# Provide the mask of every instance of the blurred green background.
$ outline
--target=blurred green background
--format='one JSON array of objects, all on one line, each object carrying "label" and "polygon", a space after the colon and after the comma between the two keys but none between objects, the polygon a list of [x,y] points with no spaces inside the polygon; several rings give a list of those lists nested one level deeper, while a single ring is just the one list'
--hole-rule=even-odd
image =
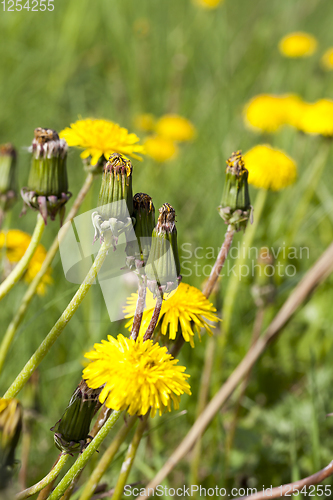
[{"label": "blurred green background", "polygon": [[[55,0],[54,12],[0,12],[0,143],[12,141],[19,150],[19,185],[24,186],[28,177],[29,157],[26,148],[31,143],[34,128],[40,126],[61,130],[80,116],[110,119],[141,135],[132,125],[137,113],[177,113],[189,119],[197,129],[197,139],[181,147],[181,154],[174,160],[161,165],[146,157],[142,163],[134,161],[134,192],[143,191],[152,195],[156,207],[167,201],[176,208],[180,249],[184,243],[217,249],[221,246],[226,228],[217,211],[223,188],[225,160],[237,149],[247,150],[256,144],[268,143],[283,150],[298,163],[298,181],[291,187],[278,193],[270,193],[255,239],[255,246],[277,247],[285,242],[297,248],[309,247],[309,258],[293,260],[297,274],[277,281],[277,298],[264,317],[267,325],[295,285],[333,239],[332,151],[329,139],[301,134],[288,127],[271,136],[259,136],[245,128],[242,117],[243,105],[256,94],[293,92],[310,101],[333,96],[333,74],[320,70],[319,57],[332,44],[333,1],[326,0],[227,0],[215,10],[204,10],[187,0]],[[229,451],[226,445],[237,397],[232,398],[204,435],[200,477],[203,486],[276,486],[312,473],[331,460],[333,447],[333,419],[326,418],[326,414],[333,411],[333,292],[331,276],[293,319],[255,367],[240,412],[233,444]],[[80,378],[84,352],[106,335],[124,332],[122,321],[110,324],[100,288],[92,287],[84,303],[39,368],[38,397],[29,462],[29,485],[45,475],[57,456],[50,427],[59,419]],[[179,357],[191,375],[192,397],[183,396],[181,408],[186,414],[175,412],[152,420],[147,438],[142,444],[129,481],[146,483],[165,461],[195,420],[195,410],[207,339],[206,334],[193,351],[187,344]],[[65,280],[58,256],[53,265],[54,285],[50,286],[45,297],[35,299],[13,344],[0,383],[3,392],[56,321],[78,287]],[[212,395],[248,350],[256,309],[250,291],[253,277],[242,279],[230,333],[223,353],[217,351],[213,368],[211,390]],[[287,60],[278,53],[277,43],[287,32],[300,30],[309,32],[318,38],[319,50],[311,58],[299,60]],[[21,282],[1,304],[0,327],[3,334],[26,289]],[[68,159],[69,186],[75,197],[85,177],[78,151],[71,150]],[[35,213],[19,218],[21,204],[19,200],[10,218],[10,227],[32,232],[35,222]],[[175,487],[189,482],[189,456],[178,465],[165,484]],[[42,242],[47,248],[59,230],[58,220],[47,226]],[[90,209],[97,202],[99,179],[80,210]],[[316,159],[325,148],[330,148],[324,172],[315,169]],[[200,288],[205,277],[200,270],[183,280]],[[220,314],[228,277],[223,277],[219,294],[214,298]],[[120,458],[110,469],[105,479],[111,488],[121,463]],[[214,260],[204,257],[197,263],[213,265]],[[28,401],[28,389],[21,393],[22,402]],[[251,187],[252,203],[258,192]],[[241,241],[242,234],[237,234],[235,244]],[[194,270],[195,258],[188,267]]]}]

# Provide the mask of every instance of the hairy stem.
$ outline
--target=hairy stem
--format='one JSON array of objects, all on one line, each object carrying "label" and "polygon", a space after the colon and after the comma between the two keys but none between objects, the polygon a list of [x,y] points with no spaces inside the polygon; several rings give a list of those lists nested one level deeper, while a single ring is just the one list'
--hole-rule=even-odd
[{"label": "hairy stem", "polygon": [[146,292],[146,277],[139,276],[138,293],[138,298],[131,332],[131,338],[136,340],[139,334],[140,328],[142,321],[143,314],[145,306]]},{"label": "hairy stem", "polygon": [[35,277],[29,286],[18,308],[14,317],[9,325],[1,343],[0,350],[0,374],[1,372],[8,352],[18,328],[22,321],[28,308],[28,307],[36,293],[37,288],[52,262],[58,250],[60,244],[67,232],[70,226],[65,226],[66,223],[71,221],[76,215],[92,184],[94,177],[93,173],[89,173],[86,178],[84,183],[73,204],[64,222],[64,227],[58,236],[56,237],[48,251],[40,270]]},{"label": "hairy stem", "polygon": [[153,314],[150,322],[146,332],[143,338],[143,341],[149,340],[152,336],[156,327],[159,317],[163,301],[163,293],[161,292],[162,293],[158,293],[156,302]]},{"label": "hairy stem", "polygon": [[2,300],[5,295],[9,293],[9,292],[20,279],[23,275],[29,264],[40,242],[45,228],[45,224],[42,217],[38,212],[37,218],[36,225],[33,233],[31,239],[30,243],[24,255],[21,259],[17,264],[13,270],[1,284],[0,287],[0,300]]}]

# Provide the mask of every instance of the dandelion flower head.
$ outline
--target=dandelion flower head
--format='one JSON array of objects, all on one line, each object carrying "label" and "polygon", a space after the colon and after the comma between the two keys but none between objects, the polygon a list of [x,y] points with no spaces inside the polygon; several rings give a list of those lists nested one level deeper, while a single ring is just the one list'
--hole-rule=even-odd
[{"label": "dandelion flower head", "polygon": [[[205,328],[209,334],[213,334],[211,329],[215,327],[207,321],[215,322],[219,321],[215,308],[203,294],[201,291],[194,287],[184,283],[180,283],[177,289],[168,297],[163,301],[158,324],[161,328],[162,335],[168,335],[171,340],[175,339],[178,331],[180,330],[184,340],[194,347],[194,336],[196,331],[200,340],[200,332],[201,328]],[[146,305],[140,330],[140,337],[144,334],[148,326],[153,313],[156,302],[151,292],[147,289],[146,301]],[[131,318],[125,326],[131,330],[138,294],[134,293],[127,299],[127,305],[124,309],[127,318]]]},{"label": "dandelion flower head", "polygon": [[149,113],[143,113],[145,114],[140,114],[135,117],[134,120],[134,125],[137,129],[148,132],[153,131],[155,127],[155,116]]},{"label": "dandelion flower head", "polygon": [[315,37],[307,33],[303,32],[294,32],[287,35],[280,40],[279,45],[279,50],[282,55],[286,57],[293,58],[309,57],[316,51],[317,47],[317,41]]},{"label": "dandelion flower head", "polygon": [[101,403],[105,403],[107,407],[116,410],[127,410],[130,415],[145,415],[151,407],[151,416],[154,417],[157,411],[161,414],[165,411],[171,411],[171,402],[175,409],[179,409],[180,396],[184,393],[191,394],[188,382],[189,375],[184,373],[186,368],[177,365],[178,361],[168,354],[166,347],[162,347],[150,340],[143,342],[142,338],[136,341],[119,334],[117,339],[108,335],[108,341],[102,340],[101,344],[94,344],[95,350],[84,354],[91,362],[83,371],[83,377],[89,387],[95,389],[104,385],[99,398]]},{"label": "dandelion flower head", "polygon": [[[24,255],[31,241],[31,236],[23,231],[17,230],[10,230],[6,232],[2,231],[0,233],[0,251],[5,249],[5,256],[10,266],[13,266],[19,262]],[[43,245],[39,244],[32,258],[24,275],[24,281],[29,284],[39,272],[46,257],[46,250]],[[50,267],[43,277],[37,288],[37,294],[42,295],[46,294],[46,285],[52,284],[53,280],[51,276],[51,270]]]},{"label": "dandelion flower head", "polygon": [[199,6],[206,9],[214,9],[218,7],[224,0],[195,0],[195,3]]},{"label": "dandelion flower head", "polygon": [[177,156],[179,151],[177,146],[171,139],[157,135],[147,137],[144,143],[145,150],[146,154],[158,162],[164,162],[173,159]]},{"label": "dandelion flower head", "polygon": [[331,137],[333,134],[333,100],[327,99],[321,99],[314,103],[310,103],[306,106],[300,122],[299,127],[304,133],[313,134],[318,134]]},{"label": "dandelion flower head", "polygon": [[333,70],[333,47],[330,47],[330,48],[326,50],[321,59],[321,64],[324,69],[328,71],[329,71]]},{"label": "dandelion flower head", "polygon": [[84,151],[80,154],[82,158],[86,158],[91,157],[91,164],[95,166],[101,156],[104,156],[107,160],[112,153],[119,153],[141,160],[137,153],[144,154],[144,149],[142,145],[137,144],[140,140],[135,133],[129,133],[126,129],[111,121],[100,119],[81,119],[72,124],[60,132],[60,138],[65,139],[69,146],[82,147]]},{"label": "dandelion flower head", "polygon": [[166,114],[159,119],[156,124],[156,131],[158,135],[171,140],[179,142],[192,140],[195,136],[196,132],[195,128],[189,120],[184,117],[178,115],[172,114]]},{"label": "dandelion flower head", "polygon": [[249,172],[248,183],[258,188],[269,189],[273,191],[277,191],[285,188],[295,182],[297,173],[296,163],[281,150],[275,149],[268,145],[257,145],[248,151],[243,157],[246,167]]}]

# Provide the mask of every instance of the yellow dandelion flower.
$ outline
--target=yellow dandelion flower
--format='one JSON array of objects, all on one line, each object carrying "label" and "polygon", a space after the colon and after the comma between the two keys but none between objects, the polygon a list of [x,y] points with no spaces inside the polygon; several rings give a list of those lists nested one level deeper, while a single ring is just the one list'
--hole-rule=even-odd
[{"label": "yellow dandelion flower", "polygon": [[149,113],[144,113],[146,114],[141,114],[137,115],[134,119],[134,125],[137,129],[148,132],[153,131],[155,127],[155,116]]},{"label": "yellow dandelion flower", "polygon": [[309,103],[305,108],[300,121],[299,129],[306,133],[311,134],[320,134],[326,136],[333,136],[333,100],[326,99],[322,99],[314,103]]},{"label": "yellow dandelion flower", "polygon": [[178,115],[168,114],[161,117],[157,122],[156,127],[156,131],[158,135],[171,140],[180,142],[184,141],[188,141],[192,140],[195,136],[196,132],[195,128],[191,122],[187,119]]},{"label": "yellow dandelion flower", "polygon": [[107,160],[112,153],[120,153],[141,160],[137,153],[144,154],[144,149],[142,145],[137,144],[140,140],[135,133],[128,133],[127,129],[121,127],[117,124],[111,121],[100,119],[81,119],[72,124],[60,132],[60,137],[66,140],[69,146],[73,146],[85,149],[81,154],[81,158],[86,158],[91,157],[91,164],[94,166],[103,155]]},{"label": "yellow dandelion flower", "polygon": [[[194,347],[193,337],[196,331],[201,340],[200,333],[201,328],[205,328],[209,334],[212,334],[213,325],[210,325],[207,321],[217,322],[219,320],[215,313],[216,309],[203,294],[199,289],[184,283],[180,283],[177,289],[167,297],[163,302],[158,323],[161,327],[161,334],[168,335],[171,340],[175,339],[178,331],[180,330],[186,342],[189,342],[192,347]],[[151,292],[147,289],[146,301],[146,305],[140,330],[140,336],[142,336],[146,330],[152,316],[156,301]],[[124,309],[127,318],[131,318],[125,326],[126,328],[131,329],[138,295],[134,293],[127,299],[127,305]]]},{"label": "yellow dandelion flower", "polygon": [[297,126],[300,117],[303,111],[304,103],[301,98],[296,95],[282,95],[282,96],[266,94],[260,94],[251,99],[246,105],[243,112],[245,124],[252,129],[259,131],[271,133],[276,132],[282,125],[290,125]]},{"label": "yellow dandelion flower", "polygon": [[323,68],[324,69],[329,71],[333,70],[333,47],[332,47],[328,49],[327,49],[321,58],[321,64]]},{"label": "yellow dandelion flower", "polygon": [[286,57],[293,58],[307,57],[312,55],[316,51],[317,47],[317,41],[315,37],[307,33],[303,32],[294,32],[287,35],[280,40],[279,45],[279,50],[282,55]]},{"label": "yellow dandelion flower", "polygon": [[146,154],[155,160],[155,161],[162,162],[173,159],[178,155],[178,148],[176,144],[171,140],[167,138],[160,136],[156,135],[147,137],[144,143],[145,150]]},{"label": "yellow dandelion flower", "polygon": [[[5,249],[5,255],[10,267],[12,267],[19,262],[25,253],[31,241],[31,236],[23,231],[17,230],[9,230],[8,232],[0,231],[0,252]],[[39,272],[46,256],[46,250],[43,245],[39,244],[32,258],[24,275],[24,281],[29,284]],[[46,285],[52,284],[53,280],[51,276],[51,268],[47,270],[37,288],[37,293],[43,296],[46,292]]]},{"label": "yellow dandelion flower", "polygon": [[184,373],[186,368],[182,366],[177,366],[178,360],[173,358],[167,351],[166,347],[162,347],[150,340],[143,342],[142,338],[135,341],[120,334],[116,339],[108,335],[108,341],[102,340],[101,344],[94,344],[95,350],[84,354],[91,362],[83,371],[83,377],[89,387],[95,389],[104,385],[99,398],[100,402],[105,403],[107,407],[116,410],[127,410],[130,415],[145,415],[151,407],[151,416],[154,417],[158,409],[160,415],[166,410],[171,411],[171,401],[175,409],[179,408],[180,396],[184,393],[191,394],[188,382],[189,375]]},{"label": "yellow dandelion flower", "polygon": [[195,0],[195,3],[201,7],[208,9],[214,9],[218,7],[224,0]]},{"label": "yellow dandelion flower", "polygon": [[243,157],[246,167],[249,172],[248,183],[258,188],[269,189],[275,191],[283,189],[295,182],[297,173],[296,163],[282,151],[275,149],[268,145],[257,145],[247,152]]}]

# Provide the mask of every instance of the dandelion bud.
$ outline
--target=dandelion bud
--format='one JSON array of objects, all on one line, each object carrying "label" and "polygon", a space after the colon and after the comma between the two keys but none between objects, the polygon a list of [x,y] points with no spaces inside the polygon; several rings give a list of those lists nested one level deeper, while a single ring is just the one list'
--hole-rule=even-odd
[{"label": "dandelion bud", "polygon": [[22,197],[26,205],[34,209],[39,210],[46,224],[48,214],[53,221],[60,210],[60,220],[64,219],[65,205],[71,195],[68,191],[68,185],[66,164],[67,154],[67,144],[65,140],[59,138],[58,134],[54,130],[41,128],[37,128],[34,132],[35,137],[32,143],[30,150],[32,153],[32,161],[28,183],[28,187],[22,188],[21,193]]},{"label": "dandelion bud", "polygon": [[119,153],[113,153],[110,157],[104,168],[104,172],[102,178],[102,183],[99,196],[99,206],[98,211],[92,214],[93,222],[95,229],[95,233],[94,242],[98,237],[103,240],[103,232],[110,229],[116,245],[119,234],[132,225],[133,203],[132,180],[132,172],[133,168],[131,162]]},{"label": "dandelion bud", "polygon": [[16,160],[17,154],[15,148],[10,144],[6,144],[1,146],[0,147],[0,212],[5,212],[11,208],[14,203],[16,199],[15,186],[15,174]]},{"label": "dandelion bud", "polygon": [[15,464],[15,451],[20,435],[22,428],[22,405],[15,399],[4,399],[0,398],[0,489],[4,489],[6,487],[11,476],[12,471]]},{"label": "dandelion bud", "polygon": [[98,399],[100,393],[100,389],[89,389],[85,381],[82,380],[74,392],[62,417],[50,430],[55,432],[54,438],[57,448],[71,454],[78,451],[82,451],[88,444],[89,432],[92,419],[94,415],[101,406]]},{"label": "dandelion bud", "polygon": [[155,295],[159,289],[163,293],[177,288],[178,284],[181,280],[179,259],[177,241],[177,232],[175,222],[175,211],[170,204],[166,203],[159,209],[159,215],[157,224],[153,231],[151,248],[145,270],[147,277],[147,284],[150,289]]},{"label": "dandelion bud", "polygon": [[136,269],[144,266],[147,261],[151,246],[152,235],[155,225],[155,210],[152,199],[149,195],[142,193],[137,193],[133,199],[133,217],[135,221],[134,229],[137,240],[131,241],[127,244],[126,250],[127,256],[128,254],[127,263],[130,268],[135,268]]},{"label": "dandelion bud", "polygon": [[227,161],[225,185],[219,212],[225,223],[233,225],[238,232],[241,228],[245,229],[249,218],[251,214],[251,207],[248,189],[248,172],[244,165],[244,162],[240,151],[232,154],[230,158]]}]

